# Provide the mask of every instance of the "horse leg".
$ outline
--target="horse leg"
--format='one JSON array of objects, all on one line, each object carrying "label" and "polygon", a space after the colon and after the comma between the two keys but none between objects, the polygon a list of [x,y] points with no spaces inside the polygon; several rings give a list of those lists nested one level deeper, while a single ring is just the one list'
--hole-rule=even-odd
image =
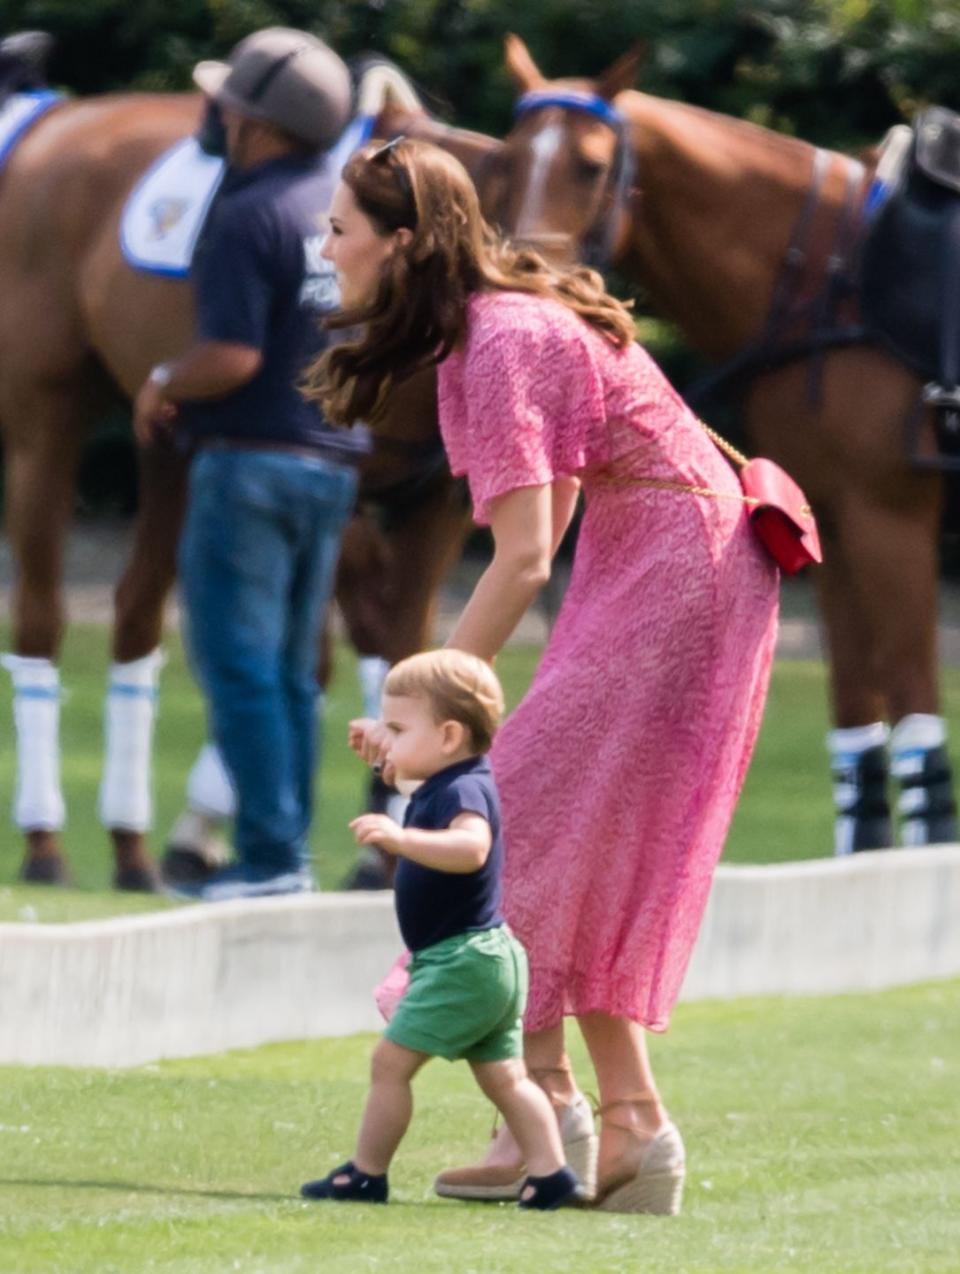
[{"label": "horse leg", "polygon": [[879,690],[879,670],[870,663],[871,647],[869,625],[857,598],[858,583],[855,560],[851,562],[842,539],[827,522],[822,527],[825,563],[814,573],[829,652],[830,688],[835,727],[827,735],[835,802],[834,849],[835,855],[888,847],[894,843],[888,794],[887,706]]},{"label": "horse leg", "polygon": [[[436,616],[436,601],[442,581],[459,556],[470,525],[469,513],[458,484],[448,479],[413,508],[388,521],[376,539],[368,525],[366,537],[356,536],[352,551],[342,558],[337,597],[350,639],[361,658],[361,675],[366,711],[379,712],[379,696],[389,665],[430,645]],[[392,887],[396,860],[375,847],[367,847],[342,886],[349,889],[376,889]],[[404,799],[373,775],[366,808],[402,817]]]},{"label": "horse leg", "polygon": [[76,467],[84,431],[77,422],[77,386],[19,387],[5,396],[3,411],[8,428],[5,440],[5,521],[17,570],[13,609],[13,654],[2,661],[13,677],[17,746],[17,789],[14,816],[27,841],[20,878],[37,883],[63,883],[68,875],[60,839],[65,813],[60,777],[59,742],[60,677],[56,664],[65,625],[62,584],[64,543],[74,501]]},{"label": "horse leg", "polygon": [[[908,846],[957,842],[957,816],[945,721],[940,712],[937,649],[938,585],[938,543],[942,490],[938,481],[929,483],[927,498],[916,506],[861,515],[856,529],[874,581],[868,591],[869,621],[876,636],[878,676],[884,688],[892,728],[890,738],[891,771],[898,785],[899,843]],[[886,547],[883,553],[869,552],[875,538]]]},{"label": "horse leg", "polygon": [[146,846],[146,833],[153,823],[151,757],[159,673],[163,662],[160,646],[164,604],[176,575],[176,551],[185,505],[186,462],[170,449],[156,447],[140,453],[140,495],[133,550],[115,592],[113,649],[105,712],[106,732],[104,769],[99,802],[100,818],[111,834],[115,858],[114,888],[131,891],[156,891],[160,880]]},{"label": "horse leg", "polygon": [[838,850],[874,848],[889,819],[886,803],[886,728],[883,718],[895,723],[890,740],[892,768],[901,785],[899,808],[902,840],[912,845],[956,838],[956,820],[944,724],[939,714],[936,650],[937,581],[936,554],[940,488],[933,480],[919,483],[912,499],[905,494],[899,503],[880,506],[851,498],[837,527],[828,530],[820,589],[831,641],[832,669],[838,729],[832,733],[838,814]]}]

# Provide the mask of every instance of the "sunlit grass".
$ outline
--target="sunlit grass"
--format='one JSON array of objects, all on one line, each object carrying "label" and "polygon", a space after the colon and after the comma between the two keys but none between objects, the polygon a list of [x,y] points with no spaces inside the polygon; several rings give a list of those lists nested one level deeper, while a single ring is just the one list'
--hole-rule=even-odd
[{"label": "sunlit grass", "polygon": [[[689,1172],[684,1211],[678,1219],[574,1213],[529,1217],[508,1206],[437,1201],[429,1188],[435,1171],[475,1157],[489,1133],[489,1110],[463,1066],[433,1061],[416,1081],[417,1111],[391,1175],[394,1202],[384,1208],[300,1203],[298,1183],[327,1171],[349,1155],[365,1087],[370,1037],[283,1045],[114,1072],[0,1067],[0,1269],[11,1274],[224,1274],[305,1274],[375,1270],[414,1274],[602,1272],[807,1271],[811,1274],[956,1272],[960,1240],[960,1157],[960,982],[883,993],[812,1000],[764,1000],[679,1006],[671,1033],[652,1041],[665,1098],[687,1141]],[[573,1058],[585,1078],[583,1050],[576,1040]]]}]

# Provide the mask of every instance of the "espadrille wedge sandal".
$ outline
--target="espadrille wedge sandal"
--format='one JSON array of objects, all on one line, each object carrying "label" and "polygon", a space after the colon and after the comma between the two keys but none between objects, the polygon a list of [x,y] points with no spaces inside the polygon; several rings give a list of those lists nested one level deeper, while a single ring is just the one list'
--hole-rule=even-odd
[{"label": "espadrille wedge sandal", "polygon": [[607,1119],[608,1125],[633,1135],[625,1152],[614,1168],[606,1172],[598,1184],[594,1206],[600,1210],[629,1213],[647,1213],[659,1215],[677,1215],[680,1211],[685,1175],[685,1148],[679,1131],[671,1121],[653,1135],[644,1134],[630,1124],[612,1119],[608,1112],[619,1106],[640,1104],[635,1098],[624,1098],[607,1103],[595,1112],[599,1117]]}]

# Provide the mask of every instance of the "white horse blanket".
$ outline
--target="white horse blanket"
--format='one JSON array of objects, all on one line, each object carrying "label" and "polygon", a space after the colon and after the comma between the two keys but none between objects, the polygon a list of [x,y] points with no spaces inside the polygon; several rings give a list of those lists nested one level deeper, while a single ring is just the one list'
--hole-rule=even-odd
[{"label": "white horse blanket", "polygon": [[[194,250],[209,211],[223,178],[226,166],[223,158],[207,155],[191,136],[177,143],[158,158],[135,186],[122,213],[120,228],[120,243],[125,260],[133,267],[147,272],[176,277],[188,276]],[[370,137],[375,116],[359,114],[347,127],[322,160],[331,195],[347,159]]]},{"label": "white horse blanket", "polygon": [[0,107],[0,171],[2,169],[14,147],[29,127],[51,108],[64,100],[64,95],[52,90],[31,90],[12,94]]}]

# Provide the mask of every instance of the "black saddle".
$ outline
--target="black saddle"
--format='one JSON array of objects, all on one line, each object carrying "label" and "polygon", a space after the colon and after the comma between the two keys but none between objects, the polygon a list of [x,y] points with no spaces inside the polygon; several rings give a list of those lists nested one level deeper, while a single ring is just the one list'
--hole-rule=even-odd
[{"label": "black saddle", "polygon": [[864,320],[872,335],[923,377],[940,382],[945,374],[945,355],[951,351],[953,367],[960,366],[960,323],[950,323],[951,311],[960,306],[960,296],[950,276],[960,273],[960,115],[935,106],[922,112],[914,122],[911,138],[892,171],[884,175],[887,191],[868,228],[862,251],[861,298]]},{"label": "black saddle", "polygon": [[11,94],[47,87],[46,66],[53,43],[52,37],[44,31],[26,31],[17,33],[0,40],[0,106]]}]

